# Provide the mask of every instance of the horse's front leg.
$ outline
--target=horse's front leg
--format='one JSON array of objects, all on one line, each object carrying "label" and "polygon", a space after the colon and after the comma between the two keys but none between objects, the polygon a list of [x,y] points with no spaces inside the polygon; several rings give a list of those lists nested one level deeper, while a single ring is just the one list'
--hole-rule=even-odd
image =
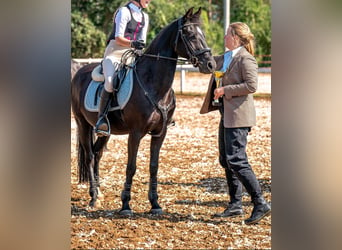
[{"label": "horse's front leg", "polygon": [[152,207],[151,208],[150,212],[153,214],[162,214],[162,209],[158,203],[157,181],[158,168],[159,160],[159,155],[162,144],[165,138],[166,132],[164,134],[159,137],[152,137],[151,141],[150,152],[150,179],[148,197]]},{"label": "horse's front leg", "polygon": [[119,213],[122,215],[132,215],[132,211],[129,205],[129,202],[131,198],[131,189],[134,173],[135,175],[136,169],[136,162],[137,154],[140,142],[140,141],[142,137],[140,133],[134,133],[134,132],[129,134],[128,143],[128,161],[126,171],[126,180],[124,184],[124,188],[121,194],[122,206],[122,208]]}]

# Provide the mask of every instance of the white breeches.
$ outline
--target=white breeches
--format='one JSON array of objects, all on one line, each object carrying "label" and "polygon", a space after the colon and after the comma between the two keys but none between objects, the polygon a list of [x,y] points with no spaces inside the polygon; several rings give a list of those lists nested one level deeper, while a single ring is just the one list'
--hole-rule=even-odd
[{"label": "white breeches", "polygon": [[[114,91],[113,86],[113,76],[118,67],[118,63],[120,65],[122,54],[131,48],[121,46],[116,44],[115,40],[111,40],[107,46],[104,54],[104,58],[102,63],[105,82],[104,87],[106,91],[111,93]],[[130,62],[124,62],[126,64]]]}]

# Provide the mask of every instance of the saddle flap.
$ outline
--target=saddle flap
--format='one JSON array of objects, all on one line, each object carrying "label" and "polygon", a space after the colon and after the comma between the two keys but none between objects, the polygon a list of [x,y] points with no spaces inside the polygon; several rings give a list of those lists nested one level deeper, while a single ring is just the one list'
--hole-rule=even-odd
[{"label": "saddle flap", "polygon": [[[120,74],[123,79],[116,94],[116,98],[112,101],[110,106],[109,111],[121,110],[125,107],[129,100],[131,96],[133,88],[133,70],[130,68],[124,72]],[[93,112],[98,112],[99,100],[101,91],[104,86],[104,82],[100,81],[96,81],[92,80],[89,85],[86,92],[84,101],[85,107],[88,111]]]}]

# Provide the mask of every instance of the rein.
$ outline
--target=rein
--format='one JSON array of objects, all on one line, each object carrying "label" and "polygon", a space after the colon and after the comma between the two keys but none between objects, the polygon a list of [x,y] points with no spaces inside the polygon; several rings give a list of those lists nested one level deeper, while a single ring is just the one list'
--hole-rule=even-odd
[{"label": "rein", "polygon": [[[174,51],[177,52],[177,46],[179,39],[182,39],[184,46],[189,57],[189,59],[181,59],[159,55],[159,52],[158,55],[141,53],[141,51],[137,51],[129,50],[126,55],[133,53],[137,56],[143,56],[159,59],[171,60],[176,61],[181,61],[183,62],[190,61],[195,67],[198,66],[198,56],[204,53],[212,51],[208,48],[201,49],[196,51],[191,44],[186,38],[184,34],[182,29],[187,26],[198,24],[199,23],[191,23],[183,25],[182,26],[181,19],[178,19],[178,30],[176,38],[174,42]],[[157,103],[153,99],[145,88],[143,83],[142,83],[136,70],[136,61],[132,68],[133,68],[137,81],[141,89],[143,90],[144,94],[151,104],[160,112],[162,116],[163,124],[161,131],[157,134],[150,134],[154,137],[160,137],[165,130],[167,125],[167,115],[169,110],[173,104],[171,101],[167,106],[162,106],[159,102]]]},{"label": "rein", "polygon": [[155,58],[157,58],[157,60],[161,59],[172,60],[176,61],[185,62],[189,60],[187,59],[182,59],[169,57],[157,55],[149,54],[142,54],[142,56],[150,57]]},{"label": "rein", "polygon": [[141,89],[143,90],[144,94],[153,106],[158,110],[159,110],[162,116],[163,124],[161,131],[157,134],[151,134],[151,136],[156,137],[160,137],[166,128],[167,124],[167,115],[169,110],[173,104],[171,101],[167,106],[163,106],[159,103],[156,103],[149,94],[149,92],[144,88],[143,83],[142,83],[136,70],[136,65],[134,65],[133,68],[136,78]]},{"label": "rein", "polygon": [[190,23],[182,25],[181,21],[183,20],[179,19],[178,20],[178,30],[176,38],[174,44],[174,51],[178,50],[177,49],[177,44],[180,36],[185,46],[186,51],[189,57],[189,59],[182,59],[163,56],[158,55],[150,54],[142,54],[141,56],[151,57],[153,58],[157,58],[157,60],[162,59],[177,61],[183,62],[190,61],[195,67],[198,66],[198,56],[204,53],[212,51],[209,49],[211,48],[206,48],[199,50],[196,51],[192,46],[190,42],[186,39],[182,29],[187,26],[194,25],[200,23]]}]

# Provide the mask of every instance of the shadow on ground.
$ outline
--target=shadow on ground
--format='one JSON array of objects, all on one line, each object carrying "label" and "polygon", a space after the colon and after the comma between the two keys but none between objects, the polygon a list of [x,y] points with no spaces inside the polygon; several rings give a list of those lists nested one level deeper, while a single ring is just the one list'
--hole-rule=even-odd
[{"label": "shadow on ground", "polygon": [[[211,178],[208,178],[202,179],[197,183],[187,183],[167,182],[159,182],[160,185],[170,185],[189,186],[194,186],[200,188],[204,188],[206,192],[218,194],[226,194],[227,192],[227,183],[225,178],[219,177],[215,177]],[[258,180],[261,186],[263,192],[271,192],[271,179],[260,179]]]},{"label": "shadow on ground", "polygon": [[[109,218],[114,220],[117,219],[124,219],[128,218],[133,220],[141,218],[144,218],[152,220],[167,220],[171,222],[187,221],[216,224],[227,223],[226,221],[215,218],[208,219],[208,214],[194,214],[189,212],[189,214],[171,213],[164,211],[162,215],[153,215],[148,212],[136,213],[135,212],[130,216],[119,215],[119,209],[115,210],[96,210],[79,207],[73,204],[70,211],[73,216],[84,216],[90,219]],[[227,188],[226,179],[221,177],[215,177],[213,178],[208,178],[202,179],[197,183],[187,183],[165,182],[159,182],[159,185],[168,185],[191,186],[203,188],[209,193],[222,194],[227,194]],[[220,201],[214,200],[210,201],[190,200],[177,200],[174,204],[182,205],[186,205],[207,206],[209,209],[215,207],[220,207],[225,208],[227,205],[227,201]],[[271,192],[271,180],[265,179],[259,179],[263,192]],[[243,202],[243,206],[251,206],[251,202]],[[241,219],[236,221],[236,223],[241,223]],[[242,194],[248,196],[247,191]],[[73,202],[78,200],[71,198]]]}]

